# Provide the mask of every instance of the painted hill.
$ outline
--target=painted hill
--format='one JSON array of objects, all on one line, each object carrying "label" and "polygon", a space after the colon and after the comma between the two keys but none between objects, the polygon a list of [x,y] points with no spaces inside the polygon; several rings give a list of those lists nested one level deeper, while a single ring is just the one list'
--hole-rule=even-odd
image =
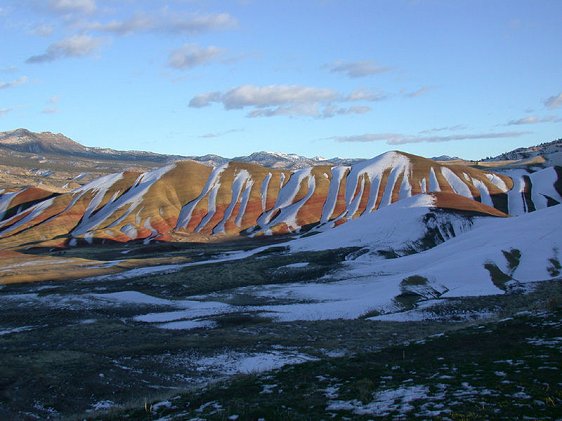
[{"label": "painted hill", "polygon": [[548,168],[534,173],[498,174],[460,165],[450,165],[399,152],[390,152],[350,166],[332,166],[321,165],[292,171],[268,168],[253,164],[231,162],[214,168],[191,161],[180,161],[146,172],[128,171],[106,175],[68,193],[51,195],[38,191],[3,192],[0,196],[3,217],[0,223],[0,248],[43,245],[60,246],[103,240],[122,242],[137,240],[186,241],[206,241],[228,237],[269,235],[300,232],[309,228],[326,229],[375,211],[401,199],[424,193],[436,193],[436,207],[488,215],[520,214],[562,202],[559,170]]}]

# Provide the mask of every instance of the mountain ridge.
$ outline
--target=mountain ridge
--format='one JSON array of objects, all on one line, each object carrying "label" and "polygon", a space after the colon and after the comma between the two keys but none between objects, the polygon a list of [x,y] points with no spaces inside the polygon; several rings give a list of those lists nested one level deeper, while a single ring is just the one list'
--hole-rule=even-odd
[{"label": "mountain ridge", "polygon": [[342,158],[336,157],[329,159],[316,157],[310,158],[295,154],[266,151],[258,151],[246,156],[239,156],[228,158],[213,154],[206,154],[201,156],[168,154],[162,154],[153,152],[134,150],[123,151],[109,148],[91,147],[85,146],[60,133],[46,132],[35,132],[22,128],[9,131],[0,132],[0,147],[18,152],[38,154],[58,154],[83,157],[91,159],[118,160],[132,161],[136,160],[147,161],[161,164],[179,160],[192,160],[213,166],[225,164],[227,162],[248,162],[274,168],[286,168],[291,169],[302,168],[316,164],[335,165],[347,165],[364,160],[357,158]]},{"label": "mountain ridge", "polygon": [[526,147],[521,147],[508,152],[503,153],[494,157],[488,157],[482,160],[486,162],[503,161],[522,161],[523,164],[531,164],[562,165],[562,138],[549,142],[545,142],[537,145]]}]

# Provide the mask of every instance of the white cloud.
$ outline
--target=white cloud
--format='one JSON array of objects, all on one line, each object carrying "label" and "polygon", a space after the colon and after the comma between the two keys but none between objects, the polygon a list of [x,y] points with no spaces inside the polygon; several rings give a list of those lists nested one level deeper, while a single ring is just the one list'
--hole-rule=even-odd
[{"label": "white cloud", "polygon": [[60,97],[58,96],[53,96],[48,99],[46,107],[42,110],[42,113],[47,114],[53,114],[58,113],[59,109],[58,110],[58,105],[60,101]]},{"label": "white cloud", "polygon": [[81,23],[80,28],[85,30],[89,30],[102,32],[106,32],[118,35],[126,35],[137,32],[143,32],[155,29],[156,25],[156,22],[154,18],[146,15],[138,15],[129,19],[120,21],[116,20],[104,23],[96,22]]},{"label": "white cloud", "polygon": [[28,82],[28,80],[29,80],[27,76],[23,76],[19,78],[12,81],[6,82],[0,82],[0,90],[2,89],[6,89],[16,87],[24,84]]},{"label": "white cloud", "polygon": [[431,91],[431,88],[427,86],[422,86],[422,87],[414,91],[408,92],[403,92],[404,96],[408,97],[409,98],[413,98],[421,96],[426,94]]},{"label": "white cloud", "polygon": [[356,89],[349,94],[347,98],[350,101],[380,101],[385,99],[388,97],[384,94],[379,92],[375,92],[365,89]]},{"label": "white cloud", "polygon": [[26,61],[26,63],[40,63],[49,62],[64,58],[77,57],[83,57],[91,55],[103,44],[101,39],[92,37],[87,35],[76,35],[64,39],[50,45],[45,53],[29,57]]},{"label": "white cloud", "polygon": [[365,61],[348,62],[338,61],[334,63],[327,65],[330,71],[334,73],[341,73],[351,78],[357,78],[369,76],[386,72],[393,70],[388,67],[382,66],[372,61],[365,60]]},{"label": "white cloud", "polygon": [[221,99],[226,109],[240,109],[249,106],[254,106],[260,108],[289,104],[306,104],[331,101],[335,100],[338,96],[337,92],[330,89],[309,87],[294,85],[274,85],[264,86],[244,85],[228,91]]},{"label": "white cloud", "polygon": [[562,122],[562,117],[552,116],[539,117],[532,115],[509,121],[506,125],[523,125],[536,124],[550,122]]},{"label": "white cloud", "polygon": [[225,136],[232,133],[240,132],[244,131],[241,129],[231,129],[226,131],[218,132],[211,132],[198,136],[199,138],[210,139]]},{"label": "white cloud", "polygon": [[362,143],[385,141],[387,145],[399,145],[417,143],[437,143],[464,140],[474,140],[495,139],[519,137],[529,132],[493,132],[491,133],[459,134],[455,134],[443,136],[424,136],[408,135],[396,133],[369,133],[360,135],[344,136],[334,136],[327,139],[343,143],[353,142]]},{"label": "white cloud", "polygon": [[299,116],[320,117],[322,114],[322,110],[318,104],[293,104],[295,105],[273,107],[269,108],[261,108],[255,109],[248,113],[248,117],[254,118],[259,117],[272,117],[279,116],[294,117]]},{"label": "white cloud", "polygon": [[187,44],[177,49],[173,50],[170,54],[168,62],[168,66],[178,69],[188,69],[208,63],[222,54],[223,50],[215,46],[201,47],[191,44]]},{"label": "white cloud", "polygon": [[237,26],[237,20],[227,13],[218,13],[220,14],[200,15],[196,15],[185,17],[178,17],[169,19],[166,25],[169,32],[188,33],[198,33],[213,30],[218,30],[229,29]]},{"label": "white cloud", "polygon": [[189,106],[193,108],[200,108],[208,106],[215,102],[220,102],[222,97],[221,93],[217,91],[213,92],[210,92],[198,95],[192,98],[189,103]]},{"label": "white cloud", "polygon": [[562,93],[559,94],[548,98],[544,101],[545,106],[551,109],[558,108],[562,106]]},{"label": "white cloud", "polygon": [[14,109],[10,108],[0,108],[0,117],[1,117],[10,112]]},{"label": "white cloud", "polygon": [[378,101],[384,98],[383,95],[364,90],[353,91],[349,94],[342,94],[332,89],[311,87],[298,85],[269,85],[263,86],[243,85],[224,92],[208,92],[193,97],[189,103],[189,107],[198,108],[208,106],[214,103],[221,103],[226,110],[233,110],[251,108],[247,117],[298,116],[307,116],[321,118],[327,118],[339,115],[354,114],[364,114],[372,109],[367,106],[358,106],[346,107],[339,104],[354,101]]},{"label": "white cloud", "polygon": [[43,37],[47,37],[51,35],[53,33],[54,29],[52,25],[45,24],[41,24],[34,27],[31,32],[34,35]]},{"label": "white cloud", "polygon": [[142,32],[154,32],[178,34],[194,34],[216,30],[221,30],[230,29],[237,26],[237,20],[228,13],[206,14],[192,14],[186,15],[165,13],[157,15],[138,14],[128,19],[122,20],[115,20],[108,22],[95,22],[81,23],[80,29],[102,32],[106,32],[118,35],[127,35]]},{"label": "white cloud", "polygon": [[72,12],[76,12],[88,14],[93,13],[96,9],[96,0],[49,0],[49,7],[54,11],[67,13]]},{"label": "white cloud", "polygon": [[346,107],[326,106],[322,112],[322,118],[330,118],[339,115],[365,114],[371,111],[371,107],[367,106],[356,106]]},{"label": "white cloud", "polygon": [[446,131],[463,130],[467,128],[465,125],[456,125],[452,126],[446,126],[429,129],[424,130],[419,132],[421,134],[425,134],[437,132]]}]

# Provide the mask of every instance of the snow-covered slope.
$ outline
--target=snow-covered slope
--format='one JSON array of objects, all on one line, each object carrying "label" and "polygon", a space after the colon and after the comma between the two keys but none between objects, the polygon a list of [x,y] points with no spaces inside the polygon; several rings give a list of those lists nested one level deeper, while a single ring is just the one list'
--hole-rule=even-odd
[{"label": "snow-covered slope", "polygon": [[462,215],[439,208],[439,201],[441,193],[422,194],[401,200],[376,212],[369,213],[347,223],[325,231],[313,236],[302,238],[291,243],[290,247],[293,252],[302,251],[323,250],[352,247],[359,247],[375,256],[391,256],[395,257],[421,251],[441,243],[472,228],[475,217]]},{"label": "snow-covered slope", "polygon": [[533,173],[492,173],[460,165],[450,165],[399,152],[388,152],[377,157],[349,166],[318,165],[291,171],[235,162],[212,167],[191,161],[182,161],[144,173],[129,171],[105,176],[70,192],[30,202],[26,207],[18,207],[13,193],[0,195],[4,217],[0,222],[0,247],[12,247],[24,244],[61,245],[96,239],[124,242],[134,240],[183,241],[193,239],[203,241],[215,236],[243,234],[253,236],[300,232],[305,229],[325,230],[373,212],[377,212],[393,203],[424,193],[440,193],[436,206],[453,210],[500,216],[506,213],[517,215],[550,206],[562,202],[559,170],[549,168]]},{"label": "snow-covered slope", "polygon": [[[424,194],[394,203],[373,214],[366,214],[348,223],[310,237],[296,239],[286,243],[291,253],[332,248],[356,247],[359,251],[350,253],[342,267],[314,281],[249,286],[192,298],[203,301],[205,306],[215,309],[203,316],[240,312],[255,312],[278,321],[341,319],[364,317],[380,318],[389,313],[408,311],[424,304],[438,305],[440,299],[465,296],[494,295],[525,288],[526,283],[562,277],[561,257],[562,243],[562,205],[557,205],[515,217],[470,216],[456,212],[449,213],[437,208],[441,193]],[[136,319],[147,322],[202,320],[200,314],[191,310],[146,314]],[[427,250],[411,246],[423,244],[418,241],[432,231],[439,232],[442,240],[438,245],[425,243]],[[288,276],[306,269],[310,263],[306,261],[277,268]],[[231,304],[232,298],[239,295],[267,304],[241,307]],[[408,253],[379,253],[390,249]]]},{"label": "snow-covered slope", "polygon": [[[434,206],[433,199],[429,196],[407,200],[407,204],[396,203],[375,215],[364,216],[353,222],[316,236],[316,244],[307,237],[290,242],[291,251],[322,248],[324,242],[334,248],[351,246],[362,247],[370,252],[356,254],[356,258],[346,262],[342,269],[317,282],[298,283],[242,288],[229,293],[251,294],[268,300],[285,299],[294,303],[259,306],[251,309],[281,321],[355,318],[370,314],[385,313],[408,310],[418,302],[440,298],[500,294],[531,282],[561,277],[562,223],[562,206],[555,206],[517,217],[505,218],[478,217],[460,224],[454,235],[435,247],[419,253],[382,260],[376,251],[387,242],[398,248],[406,246],[425,230],[423,214],[432,212],[426,206]],[[403,232],[389,228],[399,220]],[[361,220],[363,229],[358,229]]]}]

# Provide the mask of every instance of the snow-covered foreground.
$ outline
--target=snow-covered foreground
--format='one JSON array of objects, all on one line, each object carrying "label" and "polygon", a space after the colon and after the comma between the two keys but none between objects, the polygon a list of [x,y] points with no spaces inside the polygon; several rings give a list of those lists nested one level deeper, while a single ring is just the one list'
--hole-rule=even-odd
[{"label": "snow-covered foreground", "polygon": [[[354,318],[373,310],[384,311],[394,310],[393,299],[401,293],[401,282],[408,277],[417,276],[428,279],[425,288],[437,291],[442,298],[448,297],[499,294],[505,292],[493,283],[485,264],[492,264],[514,279],[510,283],[523,283],[556,277],[555,261],[559,259],[558,251],[562,249],[562,206],[555,206],[540,211],[513,218],[482,219],[475,221],[472,230],[461,232],[455,237],[427,251],[394,259],[381,260],[380,256],[367,253],[346,264],[344,269],[333,275],[336,282],[321,282],[301,285],[295,284],[271,287],[253,288],[254,293],[264,296],[292,298],[298,300],[307,300],[307,303],[276,306],[270,306],[265,309],[270,315],[280,320],[344,318]],[[371,234],[403,229],[411,233],[414,228],[399,210],[389,213],[388,225],[382,223],[382,211],[373,215],[370,221],[379,225],[372,231],[368,226],[351,223],[314,237],[295,241],[293,245],[294,249],[333,246],[337,245],[337,239],[341,238],[342,245],[353,244],[371,248],[380,246],[386,238]],[[518,250],[520,255],[519,264],[510,263],[503,253]]]},{"label": "snow-covered foreground", "polygon": [[[502,294],[507,290],[530,282],[556,278],[559,274],[559,251],[562,247],[562,206],[555,206],[513,218],[474,217],[469,220],[459,216],[446,214],[436,217],[431,208],[431,197],[423,195],[403,201],[334,229],[309,237],[298,239],[288,243],[292,251],[306,251],[355,246],[363,248],[366,252],[345,263],[343,268],[314,282],[301,282],[243,287],[223,293],[192,297],[196,300],[205,300],[206,306],[212,306],[215,315],[240,311],[256,312],[279,321],[337,319],[353,319],[375,311],[383,314],[406,310],[396,300],[402,293],[413,293],[424,299]],[[432,229],[437,230],[446,241],[428,250],[391,259],[383,259],[378,250],[407,250]],[[195,320],[200,323],[202,315],[192,309],[178,311],[146,314],[136,318],[140,321],[158,323],[186,320]],[[218,305],[237,295],[252,296],[259,300],[271,302],[282,300],[283,304],[274,304],[246,306]],[[503,281],[494,278],[494,268],[501,272]],[[185,328],[194,328],[200,325],[187,323]]]},{"label": "snow-covered foreground", "polygon": [[[211,329],[218,326],[214,318],[234,313],[253,314],[279,321],[343,319],[352,319],[367,315],[379,316],[412,310],[412,303],[404,304],[399,298],[405,295],[414,296],[416,302],[454,297],[500,294],[529,282],[560,277],[560,251],[562,247],[562,206],[557,205],[515,217],[505,218],[474,216],[470,217],[433,208],[435,198],[430,195],[418,195],[395,203],[335,228],[280,244],[289,249],[288,254],[354,247],[360,251],[352,253],[339,269],[316,280],[304,282],[291,282],[291,271],[308,271],[310,266],[306,261],[278,267],[287,274],[282,284],[252,285],[180,299],[173,297],[156,297],[129,289],[118,292],[67,296],[28,294],[21,296],[7,296],[2,299],[69,308],[76,305],[94,308],[106,306],[139,306],[132,320],[171,330]],[[230,262],[250,258],[272,246],[266,246],[252,250],[220,255],[214,259],[178,265],[167,265],[130,270],[119,274],[90,278],[89,282],[104,281],[122,281],[142,276],[158,280],[159,276],[186,270],[185,280],[189,281],[189,267]],[[237,296],[252,297],[243,305],[232,304]],[[394,320],[407,320],[420,315],[414,315],[390,318]]]}]

